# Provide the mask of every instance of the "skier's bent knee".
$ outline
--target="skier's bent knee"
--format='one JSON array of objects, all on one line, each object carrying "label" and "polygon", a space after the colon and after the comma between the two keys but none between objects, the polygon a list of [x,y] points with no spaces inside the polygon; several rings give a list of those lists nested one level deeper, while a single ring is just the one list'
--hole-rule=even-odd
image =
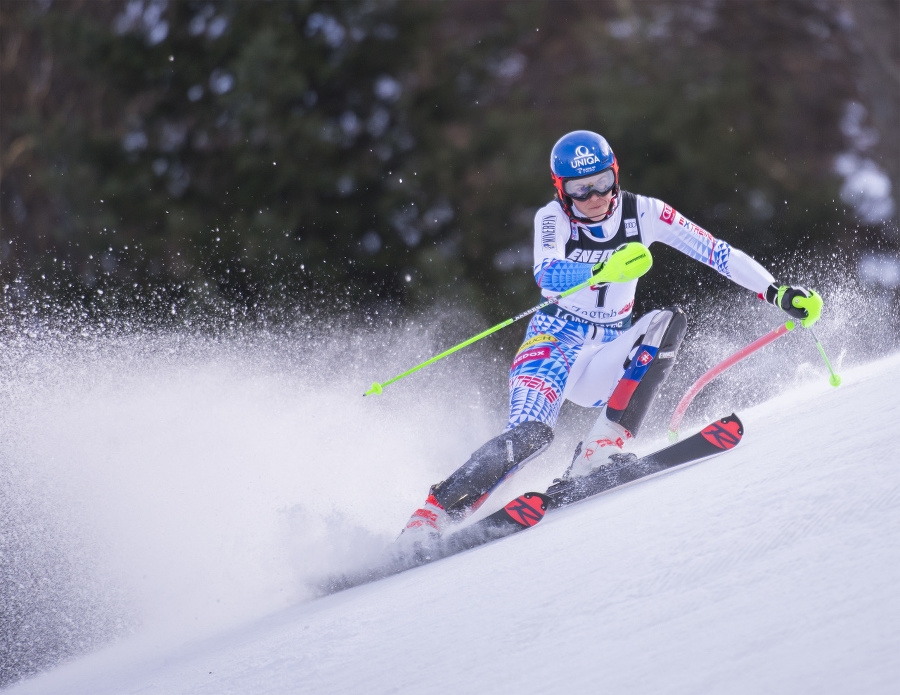
[{"label": "skier's bent knee", "polygon": [[406,528],[418,528],[425,524],[428,531],[439,534],[444,523],[460,520],[478,508],[495,488],[525,463],[543,452],[553,440],[553,429],[545,423],[538,421],[527,421],[505,431],[485,444],[473,453],[467,462],[446,479],[432,487],[425,505],[413,514]]}]

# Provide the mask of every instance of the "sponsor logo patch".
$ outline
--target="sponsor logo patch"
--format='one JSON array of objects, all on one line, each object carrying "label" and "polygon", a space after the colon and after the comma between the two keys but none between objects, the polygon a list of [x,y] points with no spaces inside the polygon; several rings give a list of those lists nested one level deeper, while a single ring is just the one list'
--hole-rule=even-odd
[{"label": "sponsor logo patch", "polygon": [[634,236],[638,235],[638,228],[636,219],[626,219],[624,222],[625,232],[626,236]]},{"label": "sponsor logo patch", "polygon": [[665,203],[660,219],[664,222],[671,225],[675,219],[676,213],[674,209]]},{"label": "sponsor logo patch", "polygon": [[555,236],[556,227],[555,224],[555,216],[550,215],[543,218],[542,223],[542,245],[544,249],[556,249]]},{"label": "sponsor logo patch", "polygon": [[659,358],[664,359],[670,359],[675,357],[675,352],[673,351],[668,351],[666,352],[660,352],[658,355]]},{"label": "sponsor logo patch", "polygon": [[546,399],[548,403],[554,403],[559,397],[559,395],[550,384],[534,376],[518,376],[513,381],[514,384],[523,386],[527,388],[536,390],[542,394]]},{"label": "sponsor logo patch", "polygon": [[514,368],[525,362],[537,359],[546,359],[550,357],[551,353],[551,349],[548,345],[542,347],[534,348],[523,351],[519,351],[512,364],[513,369]]},{"label": "sponsor logo patch", "polygon": [[581,145],[575,149],[575,159],[571,160],[571,165],[573,168],[582,169],[593,164],[600,163],[599,158],[595,155],[585,146]]},{"label": "sponsor logo patch", "polygon": [[520,353],[530,347],[538,343],[545,342],[558,342],[557,338],[548,334],[537,334],[523,343],[520,347],[519,352]]},{"label": "sponsor logo patch", "polygon": [[608,259],[612,254],[613,250],[604,250],[594,249],[596,250],[581,249],[575,248],[567,256],[567,260],[578,261],[576,262],[595,264]]},{"label": "sponsor logo patch", "polygon": [[679,215],[678,220],[678,224],[687,230],[712,242],[715,241],[713,236],[707,231],[694,223]]}]

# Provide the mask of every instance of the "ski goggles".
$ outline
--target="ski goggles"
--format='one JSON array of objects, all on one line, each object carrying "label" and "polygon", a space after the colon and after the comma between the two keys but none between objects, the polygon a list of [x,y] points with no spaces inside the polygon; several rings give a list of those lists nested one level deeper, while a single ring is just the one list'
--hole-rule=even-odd
[{"label": "ski goggles", "polygon": [[565,180],[563,184],[563,189],[566,195],[578,201],[586,201],[594,193],[605,195],[615,186],[616,180],[616,176],[613,168],[608,168],[598,173],[583,177]]}]

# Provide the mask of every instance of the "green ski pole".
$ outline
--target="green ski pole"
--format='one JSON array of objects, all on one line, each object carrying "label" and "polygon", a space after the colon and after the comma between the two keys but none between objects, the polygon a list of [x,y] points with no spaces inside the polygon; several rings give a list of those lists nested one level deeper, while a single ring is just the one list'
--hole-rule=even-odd
[{"label": "green ski pole", "polygon": [[830,373],[829,383],[834,387],[840,386],[841,382],[841,377],[837,374],[835,372],[825,352],[824,348],[819,340],[811,329],[808,330],[814,339],[816,345]]},{"label": "green ski pole", "polygon": [[645,274],[652,265],[652,258],[648,249],[638,242],[632,242],[617,249],[596,274],[586,281],[488,329],[458,344],[422,363],[382,383],[374,382],[371,388],[362,395],[364,396],[381,394],[384,387],[401,379],[406,376],[490,335],[539,310],[593,284],[603,284],[613,282],[627,282],[638,278]]}]

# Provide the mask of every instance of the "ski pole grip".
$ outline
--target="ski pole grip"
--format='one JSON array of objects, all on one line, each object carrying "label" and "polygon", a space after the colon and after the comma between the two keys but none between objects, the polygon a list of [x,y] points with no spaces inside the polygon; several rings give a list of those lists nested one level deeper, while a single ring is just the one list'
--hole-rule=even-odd
[{"label": "ski pole grip", "polygon": [[652,256],[648,248],[639,242],[631,242],[618,248],[606,261],[595,275],[591,278],[592,284],[615,283],[629,282],[635,280],[648,272],[652,266]]}]

